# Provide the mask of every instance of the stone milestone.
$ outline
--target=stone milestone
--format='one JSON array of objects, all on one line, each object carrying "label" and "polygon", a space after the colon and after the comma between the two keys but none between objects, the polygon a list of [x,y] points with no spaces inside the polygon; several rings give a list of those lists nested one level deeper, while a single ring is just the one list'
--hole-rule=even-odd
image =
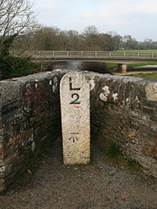
[{"label": "stone milestone", "polygon": [[85,164],[89,163],[90,159],[90,89],[89,84],[84,76],[81,72],[68,72],[62,79],[60,85],[60,92],[61,110],[62,128],[63,150],[63,156],[64,164]]}]

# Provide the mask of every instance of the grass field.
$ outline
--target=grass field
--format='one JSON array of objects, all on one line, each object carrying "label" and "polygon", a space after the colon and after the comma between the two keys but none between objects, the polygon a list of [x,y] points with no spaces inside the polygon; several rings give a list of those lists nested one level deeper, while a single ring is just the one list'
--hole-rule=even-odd
[{"label": "grass field", "polygon": [[148,80],[157,81],[157,73],[139,73],[137,74],[132,74],[128,76],[131,76],[143,78]]},{"label": "grass field", "polygon": [[130,52],[147,52],[151,53],[152,52],[156,52],[157,54],[157,49],[153,49],[143,50],[126,50],[120,49],[122,50],[117,50],[117,52],[125,52],[123,51]]},{"label": "grass field", "polygon": [[[149,63],[145,62],[143,63],[134,63],[128,64],[128,69],[137,69],[141,67],[144,67],[148,65],[151,66],[149,65],[156,66],[157,66],[157,62],[155,62]],[[112,71],[118,67],[118,65],[114,63],[106,63],[107,69],[110,71]]]},{"label": "grass field", "polygon": [[[157,59],[157,50],[116,50],[118,51],[113,51],[112,54],[114,56],[123,56],[138,57],[138,56],[141,57],[151,58],[153,57]],[[148,62],[146,61],[145,63],[145,61],[142,63],[134,63],[128,64],[128,68],[136,68],[148,65],[157,65],[157,61]],[[106,63],[108,69],[111,70],[117,67],[117,64],[113,63]]]},{"label": "grass field", "polygon": [[112,56],[125,56],[138,57],[142,57],[153,58],[157,58],[157,50],[116,50],[118,51],[113,51],[112,54]]}]

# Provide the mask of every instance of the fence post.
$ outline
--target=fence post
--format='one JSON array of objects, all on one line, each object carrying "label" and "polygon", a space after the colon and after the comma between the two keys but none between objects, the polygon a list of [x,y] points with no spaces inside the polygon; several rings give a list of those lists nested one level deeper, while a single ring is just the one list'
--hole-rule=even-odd
[{"label": "fence post", "polygon": [[67,51],[66,54],[67,58],[69,55],[69,51]]},{"label": "fence post", "polygon": [[112,52],[110,50],[109,55],[109,57],[112,57]]},{"label": "fence post", "polygon": [[124,51],[124,58],[126,55],[126,51]]},{"label": "fence post", "polygon": [[140,57],[140,52],[138,50],[138,57]]},{"label": "fence post", "polygon": [[154,58],[154,52],[152,52],[152,58]]}]

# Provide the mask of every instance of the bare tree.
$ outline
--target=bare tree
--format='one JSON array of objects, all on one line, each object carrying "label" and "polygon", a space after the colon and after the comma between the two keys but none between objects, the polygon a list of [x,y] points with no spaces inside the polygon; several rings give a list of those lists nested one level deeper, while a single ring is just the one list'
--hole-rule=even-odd
[{"label": "bare tree", "polygon": [[14,39],[17,35],[21,34],[27,30],[31,29],[34,24],[33,17],[33,15],[30,4],[27,0],[0,0],[0,54],[3,55],[9,53],[9,48],[12,43]]}]

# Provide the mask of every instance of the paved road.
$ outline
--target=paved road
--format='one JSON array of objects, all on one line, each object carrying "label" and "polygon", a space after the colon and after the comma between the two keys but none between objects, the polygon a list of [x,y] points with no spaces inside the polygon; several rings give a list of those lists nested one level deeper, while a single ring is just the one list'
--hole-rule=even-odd
[{"label": "paved road", "polygon": [[[50,152],[43,158],[39,167],[30,181],[23,186],[20,184],[14,188],[4,196],[0,196],[0,209],[157,209],[157,180],[152,179],[137,173],[133,173],[125,168],[117,165],[112,165],[106,161],[103,154],[96,148],[93,152],[93,162],[87,166],[63,166],[61,158],[61,150],[57,147],[61,147],[59,142],[54,144],[52,152]],[[31,175],[30,170],[27,175]],[[25,180],[27,179],[25,175]]]}]

